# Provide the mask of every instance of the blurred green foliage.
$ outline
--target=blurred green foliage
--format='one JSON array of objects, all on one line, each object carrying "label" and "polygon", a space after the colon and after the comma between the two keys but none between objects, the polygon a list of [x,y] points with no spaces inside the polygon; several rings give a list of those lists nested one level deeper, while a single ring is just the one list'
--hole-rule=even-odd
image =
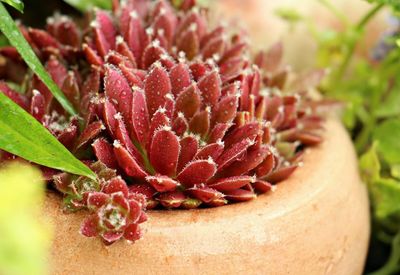
[{"label": "blurred green foliage", "polygon": [[[339,29],[322,29],[313,19],[299,15],[293,16],[297,10],[278,14],[292,26],[294,22],[292,18],[296,18],[296,23],[306,24],[318,46],[316,67],[330,68],[330,73],[320,88],[327,97],[339,100],[345,104],[343,119],[351,134],[360,158],[360,166],[363,178],[369,188],[372,210],[372,241],[365,273],[372,272],[376,275],[398,274],[400,270],[400,76],[400,19],[397,12],[400,11],[400,0],[371,0],[371,7],[355,24],[351,24],[345,13],[336,8],[332,0],[317,0],[332,13],[341,25]],[[383,8],[391,8],[393,14],[385,34],[373,49],[368,49],[372,56],[361,56],[356,54],[357,47],[361,44],[366,35],[365,27]]]},{"label": "blurred green foliage", "polygon": [[31,166],[18,164],[11,164],[0,169],[0,265],[0,274],[15,275],[42,275],[47,273],[46,262],[46,257],[50,243],[50,231],[45,225],[44,219],[41,222],[40,208],[44,198],[44,185],[39,171]]}]

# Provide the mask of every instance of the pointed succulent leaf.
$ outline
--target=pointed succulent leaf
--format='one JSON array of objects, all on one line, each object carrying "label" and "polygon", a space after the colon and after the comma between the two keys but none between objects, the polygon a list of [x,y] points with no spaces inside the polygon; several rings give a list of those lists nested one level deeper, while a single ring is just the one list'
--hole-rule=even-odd
[{"label": "pointed succulent leaf", "polygon": [[170,127],[163,127],[155,133],[151,143],[150,152],[150,162],[157,172],[163,175],[171,176],[175,175],[178,161],[179,153],[181,149],[180,146],[178,137],[172,132]]},{"label": "pointed succulent leaf", "polygon": [[127,240],[131,242],[134,242],[142,238],[142,232],[140,229],[139,225],[134,223],[129,225],[128,225],[124,232],[124,233],[123,237]]},{"label": "pointed succulent leaf", "polygon": [[179,183],[176,181],[167,176],[157,175],[155,176],[150,176],[146,177],[146,181],[152,186],[159,192],[163,192],[174,191],[178,185]]},{"label": "pointed succulent leaf", "polygon": [[232,125],[228,123],[217,123],[212,130],[209,135],[208,142],[210,143],[214,143],[218,141],[223,139],[225,135],[228,130]]},{"label": "pointed succulent leaf", "polygon": [[199,134],[201,137],[205,137],[209,131],[210,127],[210,111],[207,107],[207,109],[197,113],[193,117],[190,121],[189,126],[190,131],[196,134]]},{"label": "pointed succulent leaf", "polygon": [[198,149],[199,143],[197,138],[196,138],[192,135],[188,135],[180,140],[180,147],[181,147],[178,164],[177,169],[178,172],[182,170],[194,157],[195,156]]},{"label": "pointed succulent leaf", "polygon": [[265,193],[269,192],[272,188],[272,186],[269,182],[261,180],[256,180],[252,185],[257,192],[261,193]]},{"label": "pointed succulent leaf", "polygon": [[278,168],[277,169],[266,176],[263,178],[267,181],[271,183],[277,183],[282,181],[286,179],[295,171],[298,166],[299,165],[290,165],[290,166]]},{"label": "pointed succulent leaf", "polygon": [[98,229],[99,231],[98,224],[98,218],[96,214],[95,214],[88,216],[82,224],[80,228],[80,233],[85,236],[88,237],[96,237],[98,234]]},{"label": "pointed succulent leaf", "polygon": [[126,122],[129,123],[131,118],[130,115],[131,111],[132,93],[131,89],[126,79],[115,67],[111,66],[106,66],[105,76],[104,81],[104,87],[105,93],[111,103],[113,103],[118,111],[121,112]]},{"label": "pointed succulent leaf", "polygon": [[220,141],[215,142],[217,143],[212,143],[207,145],[199,150],[198,151],[195,156],[194,158],[197,159],[207,159],[211,157],[213,159],[218,159],[224,150],[224,143]]},{"label": "pointed succulent leaf", "polygon": [[172,191],[174,192],[169,192],[161,193],[158,199],[163,206],[167,208],[176,208],[180,207],[182,203],[186,200],[186,197],[182,192],[178,191]]},{"label": "pointed succulent leaf", "polygon": [[90,192],[88,195],[87,201],[87,205],[89,209],[93,210],[97,210],[98,209],[107,203],[108,203],[109,199],[110,199],[109,195],[102,192]]},{"label": "pointed succulent leaf", "polygon": [[221,95],[221,80],[219,74],[217,70],[214,70],[209,73],[200,79],[198,85],[200,91],[203,99],[203,103],[208,106],[212,106],[216,105]]},{"label": "pointed succulent leaf", "polygon": [[135,131],[135,135],[139,143],[144,146],[147,144],[149,137],[148,138],[149,124],[150,124],[149,120],[149,116],[147,108],[146,101],[143,90],[135,90],[133,94],[132,103],[132,116],[133,130]]},{"label": "pointed succulent leaf", "polygon": [[136,160],[118,141],[114,142],[114,153],[116,157],[117,161],[119,165],[124,171],[128,176],[130,176],[139,178],[143,178],[148,175],[147,174],[145,170],[139,165],[137,160]]},{"label": "pointed succulent leaf", "polygon": [[243,160],[237,161],[233,163],[228,167],[225,168],[223,172],[224,175],[235,176],[242,175],[247,173],[254,169],[263,162],[263,161],[267,156],[269,154],[269,150],[267,147],[263,146],[260,147],[254,146],[250,148],[249,148],[246,155]]},{"label": "pointed succulent leaf", "polygon": [[251,191],[246,190],[242,189],[238,189],[230,191],[223,193],[225,194],[225,198],[231,201],[240,202],[252,200],[256,198],[256,194],[255,194]]},{"label": "pointed succulent leaf", "polygon": [[193,188],[187,189],[187,192],[192,196],[202,201],[203,202],[208,203],[215,200],[220,199],[224,197],[224,194],[212,188],[202,185],[200,186],[194,186]]},{"label": "pointed succulent leaf", "polygon": [[88,125],[82,133],[77,142],[76,148],[80,148],[85,145],[92,140],[98,136],[101,132],[101,131],[105,129],[105,127],[101,121],[97,121]]},{"label": "pointed succulent leaf", "polygon": [[123,192],[121,193],[126,197],[128,196],[129,190],[127,185],[125,181],[120,177],[115,177],[107,182],[105,186],[103,187],[102,192],[106,193],[107,194],[111,194],[119,192]]},{"label": "pointed succulent leaf", "polygon": [[95,154],[98,160],[99,160],[103,163],[108,167],[114,169],[116,169],[118,165],[115,157],[112,145],[108,143],[105,139],[101,138],[98,138],[92,145]]},{"label": "pointed succulent leaf", "polygon": [[235,94],[234,96],[227,96],[221,99],[219,103],[217,104],[215,109],[213,112],[213,124],[220,123],[228,123],[232,122],[236,115],[238,104],[238,98]]},{"label": "pointed succulent leaf", "polygon": [[172,130],[179,136],[185,135],[183,134],[188,131],[189,127],[189,124],[183,114],[179,114],[178,112],[178,115],[176,119],[174,121],[172,125]]},{"label": "pointed succulent leaf", "polygon": [[189,120],[190,119],[196,114],[199,109],[201,105],[201,98],[197,86],[194,82],[193,84],[184,89],[179,95],[176,100],[176,112],[180,112],[184,114],[185,118]]},{"label": "pointed succulent leaf", "polygon": [[173,67],[169,73],[171,82],[172,92],[174,96],[178,96],[180,93],[182,91],[191,84],[191,78],[190,71],[188,67],[185,63],[181,62],[180,62]]},{"label": "pointed succulent leaf", "polygon": [[145,89],[144,87],[147,103],[147,105],[149,112],[151,118],[158,108],[163,106],[165,102],[165,97],[171,90],[171,85],[170,80],[168,74],[165,69],[161,65],[161,64],[156,62],[155,64],[147,76],[145,82]]},{"label": "pointed succulent leaf", "polygon": [[223,141],[224,141],[226,147],[228,148],[234,144],[235,144],[246,138],[254,139],[260,130],[260,127],[258,122],[253,122],[244,125],[235,129],[229,133],[229,135],[225,137]]},{"label": "pointed succulent leaf", "polygon": [[251,140],[249,139],[245,139],[235,144],[230,148],[224,151],[224,153],[218,158],[216,162],[218,165],[218,171],[220,171],[227,166],[237,160],[240,159],[250,146],[254,144],[255,143]]},{"label": "pointed succulent leaf", "polygon": [[253,182],[254,178],[250,176],[233,176],[235,177],[224,178],[210,184],[208,186],[219,191],[223,192],[235,190],[241,188],[246,185]]},{"label": "pointed succulent leaf", "polygon": [[[187,187],[191,187],[195,185],[195,184],[199,184],[207,182],[211,177],[213,177],[216,171],[216,163],[211,159],[206,160],[195,160],[191,162],[178,174],[177,178],[181,184]],[[201,171],[201,173],[198,172]]]}]

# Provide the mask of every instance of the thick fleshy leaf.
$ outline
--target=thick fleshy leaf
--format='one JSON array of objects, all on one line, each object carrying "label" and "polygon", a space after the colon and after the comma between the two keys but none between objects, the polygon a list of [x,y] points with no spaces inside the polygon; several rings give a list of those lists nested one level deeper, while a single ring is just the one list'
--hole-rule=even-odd
[{"label": "thick fleshy leaf", "polygon": [[225,192],[225,198],[231,201],[241,202],[246,201],[248,201],[256,198],[256,195],[251,191],[246,190],[242,189],[236,189],[236,190]]},{"label": "thick fleshy leaf", "polygon": [[254,146],[250,148],[249,148],[246,155],[243,160],[237,161],[233,163],[228,167],[225,168],[223,172],[224,175],[235,176],[246,174],[248,172],[254,169],[263,162],[263,161],[267,156],[269,154],[269,150],[268,147],[262,146],[260,147]]},{"label": "thick fleshy leaf", "polygon": [[227,150],[225,150],[223,154],[218,158],[216,162],[218,165],[218,171],[220,171],[227,166],[237,160],[240,159],[250,146],[254,144],[254,142],[248,138],[237,143]]},{"label": "thick fleshy leaf", "polygon": [[137,241],[137,240],[141,239],[141,238],[143,234],[138,224],[130,224],[130,225],[126,227],[123,237],[127,240],[131,242]]},{"label": "thick fleshy leaf", "polygon": [[147,174],[145,170],[140,166],[135,158],[117,141],[115,141],[114,144],[114,151],[117,161],[119,165],[124,171],[128,176],[136,177],[139,178],[143,178],[147,176]]},{"label": "thick fleshy leaf", "polygon": [[98,54],[95,50],[88,45],[87,44],[83,44],[82,48],[87,60],[91,65],[100,67],[101,66],[104,64],[103,60]]},{"label": "thick fleshy leaf", "polygon": [[80,229],[80,233],[85,236],[88,237],[96,237],[98,234],[98,223],[99,221],[97,215],[93,214],[86,218],[84,222],[82,224]]},{"label": "thick fleshy leaf", "polygon": [[188,60],[192,60],[199,52],[199,49],[200,45],[199,39],[196,33],[196,28],[190,28],[184,32],[180,37],[177,42],[178,50],[184,52]]},{"label": "thick fleshy leaf", "polygon": [[11,89],[5,82],[1,81],[0,82],[0,91],[3,93],[21,107],[25,110],[29,111],[29,101],[27,97]]},{"label": "thick fleshy leaf", "polygon": [[228,136],[226,136],[223,140],[227,148],[246,138],[254,139],[258,133],[260,129],[259,124],[258,122],[253,122],[237,128],[230,132]]},{"label": "thick fleshy leaf", "polygon": [[197,113],[190,121],[189,126],[190,131],[194,133],[198,134],[202,137],[205,137],[209,131],[210,127],[210,111],[208,107],[207,109]]},{"label": "thick fleshy leaf", "polygon": [[107,194],[114,194],[112,193],[122,192],[122,194],[126,197],[128,196],[129,190],[127,185],[125,181],[120,177],[115,177],[106,183],[106,184],[103,188],[102,192],[103,192]]},{"label": "thick fleshy leaf", "polygon": [[88,125],[82,133],[77,142],[76,148],[79,148],[83,146],[92,140],[100,134],[105,128],[105,127],[101,121],[97,121]]},{"label": "thick fleshy leaf", "polygon": [[159,61],[164,54],[167,54],[163,47],[160,46],[160,41],[156,40],[149,44],[144,51],[142,58],[142,68],[148,69],[149,68],[157,61]]},{"label": "thick fleshy leaf", "polygon": [[197,159],[207,159],[211,157],[214,160],[218,159],[219,157],[222,153],[224,149],[224,143],[220,141],[219,142],[217,141],[216,143],[212,143],[207,145],[199,150],[195,156],[194,158]]},{"label": "thick fleshy leaf", "polygon": [[115,117],[117,113],[117,111],[115,108],[115,107],[110,101],[106,100],[104,101],[103,114],[103,119],[105,123],[107,129],[113,137],[114,135],[115,137],[115,132],[117,123]]},{"label": "thick fleshy leaf", "polygon": [[170,120],[167,116],[166,114],[166,110],[163,108],[159,108],[153,116],[150,123],[149,136],[149,142],[146,146],[150,147],[152,139],[154,136],[155,132],[159,129],[164,126],[170,126]]},{"label": "thick fleshy leaf", "polygon": [[116,35],[116,31],[111,18],[109,14],[106,11],[102,10],[96,10],[96,21],[98,25],[99,28],[104,35],[109,44],[110,44],[111,48],[114,48],[115,46]]},{"label": "thick fleshy leaf", "polygon": [[95,175],[90,169],[77,159],[53,136],[34,118],[2,93],[0,93],[0,133],[0,149],[4,150],[25,159],[42,165],[72,173],[86,176],[95,180]]},{"label": "thick fleshy leaf", "polygon": [[209,41],[204,47],[201,51],[201,54],[204,60],[208,59],[213,57],[217,59],[221,58],[222,55],[225,50],[226,44],[226,42],[223,36]]},{"label": "thick fleshy leaf", "polygon": [[185,118],[189,120],[190,119],[196,114],[199,109],[201,105],[201,98],[196,84],[194,83],[182,91],[179,95],[176,100],[176,112],[180,112],[184,114]]},{"label": "thick fleshy leaf", "polygon": [[217,70],[214,70],[209,73],[200,79],[199,84],[198,82],[198,87],[201,92],[202,97],[203,99],[203,103],[207,106],[212,106],[216,105],[221,95],[221,84],[222,86],[221,80],[219,74]]},{"label": "thick fleshy leaf", "polygon": [[60,133],[57,137],[58,141],[62,143],[68,150],[73,150],[74,143],[76,139],[78,136],[78,127],[75,125],[72,124],[70,125],[62,131]]},{"label": "thick fleshy leaf", "polygon": [[165,102],[165,97],[171,90],[171,85],[170,80],[168,74],[165,69],[161,65],[161,64],[156,62],[155,64],[147,76],[145,80],[145,89],[144,87],[147,103],[147,105],[149,112],[151,118],[158,108],[163,106]]},{"label": "thick fleshy leaf", "polygon": [[182,203],[186,200],[186,196],[181,192],[179,191],[176,191],[172,192],[166,192],[159,195],[158,199],[163,206],[167,208],[176,208],[180,207]]},{"label": "thick fleshy leaf", "polygon": [[212,117],[213,124],[220,123],[228,123],[232,122],[236,115],[236,113],[238,105],[238,97],[235,95],[231,96],[227,96],[221,99],[221,101],[217,104],[215,109],[213,112],[213,119]]},{"label": "thick fleshy leaf", "polygon": [[215,200],[220,199],[224,197],[224,194],[212,188],[203,185],[199,185],[189,189],[187,191],[190,195],[206,203],[208,203]]},{"label": "thick fleshy leaf", "polygon": [[180,92],[191,84],[191,78],[189,69],[185,63],[181,62],[180,62],[173,67],[170,72],[171,85],[172,89],[172,93],[176,96],[178,96]]},{"label": "thick fleshy leaf", "polygon": [[131,140],[127,130],[125,124],[122,119],[122,118],[118,113],[115,117],[116,121],[116,125],[115,134],[116,137],[119,141],[128,151],[136,160],[141,161],[141,157],[140,154]]},{"label": "thick fleshy leaf", "polygon": [[183,114],[179,113],[176,119],[174,121],[172,126],[172,130],[179,136],[181,136],[186,132],[187,132],[189,128],[189,124]]},{"label": "thick fleshy leaf", "polygon": [[92,145],[95,154],[98,160],[99,160],[103,163],[108,167],[114,169],[116,169],[118,165],[115,157],[112,145],[108,143],[105,139],[101,138],[98,138]]},{"label": "thick fleshy leaf", "polygon": [[88,208],[92,210],[95,210],[106,204],[110,199],[110,197],[109,195],[102,192],[92,192],[88,194],[87,203]]},{"label": "thick fleshy leaf", "polygon": [[274,154],[270,153],[272,154],[267,155],[263,162],[255,169],[257,176],[260,177],[264,176],[268,174],[272,171],[275,166],[276,163]]},{"label": "thick fleshy leaf", "polygon": [[282,181],[286,179],[295,171],[298,166],[299,165],[290,165],[292,166],[282,167],[277,169],[263,178],[270,183],[277,183]]},{"label": "thick fleshy leaf", "polygon": [[268,182],[261,180],[256,180],[252,185],[257,192],[261,193],[265,193],[269,192],[272,188],[272,185]]},{"label": "thick fleshy leaf", "polygon": [[233,124],[225,123],[220,123],[216,124],[210,133],[208,140],[209,143],[214,143],[218,141],[223,139],[227,131],[232,125]]},{"label": "thick fleshy leaf", "polygon": [[230,191],[241,188],[242,187],[250,183],[254,182],[255,178],[248,176],[233,176],[235,177],[224,178],[210,184],[208,186],[219,191],[223,192]]},{"label": "thick fleshy leaf", "polygon": [[155,133],[154,137],[153,137],[150,149],[150,162],[157,172],[163,175],[171,176],[175,175],[177,166],[180,149],[179,138],[172,132],[170,127],[163,127]]},{"label": "thick fleshy leaf", "polygon": [[105,243],[109,245],[119,240],[123,237],[123,232],[119,232],[107,231],[103,233],[102,232],[101,236],[105,242]]},{"label": "thick fleshy leaf", "polygon": [[192,135],[188,135],[180,140],[180,145],[181,149],[180,153],[179,158],[177,169],[178,172],[182,170],[194,157],[195,156],[197,151],[198,151],[198,139]]},{"label": "thick fleshy leaf", "polygon": [[105,76],[104,83],[104,87],[105,93],[111,103],[113,103],[118,111],[121,112],[126,122],[129,123],[131,118],[131,113],[130,115],[131,110],[132,94],[131,88],[128,83],[126,79],[115,67],[111,66],[106,66]]},{"label": "thick fleshy leaf", "polygon": [[133,130],[135,131],[135,135],[139,143],[144,146],[148,143],[148,138],[149,124],[150,124],[149,120],[149,116],[147,108],[146,101],[144,94],[142,90],[135,90],[133,94],[132,103],[132,116]]},{"label": "thick fleshy leaf", "polygon": [[189,198],[185,200],[181,205],[182,208],[185,209],[195,209],[199,207],[202,203],[202,201],[197,199],[191,198]]},{"label": "thick fleshy leaf", "polygon": [[216,172],[216,163],[211,159],[206,160],[195,160],[191,162],[181,171],[177,177],[180,183],[186,187],[191,187],[197,184],[205,183],[212,177],[213,177]]},{"label": "thick fleshy leaf", "polygon": [[176,181],[167,176],[157,175],[155,176],[150,176],[146,177],[146,181],[152,186],[159,192],[163,192],[174,191],[178,185],[179,183]]}]

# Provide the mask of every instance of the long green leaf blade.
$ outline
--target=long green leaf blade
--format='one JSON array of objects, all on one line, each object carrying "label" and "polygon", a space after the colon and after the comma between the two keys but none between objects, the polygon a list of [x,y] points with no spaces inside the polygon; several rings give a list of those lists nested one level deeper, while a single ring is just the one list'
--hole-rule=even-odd
[{"label": "long green leaf blade", "polygon": [[22,0],[0,0],[2,2],[6,3],[11,6],[18,10],[19,12],[23,13],[24,9],[24,4]]},{"label": "long green leaf blade", "polygon": [[106,9],[110,10],[112,7],[111,1],[109,0],[64,0],[64,1],[73,7],[81,11],[81,12],[85,12],[95,7]]},{"label": "long green leaf blade", "polygon": [[54,96],[68,113],[74,116],[76,113],[72,105],[65,96],[49,75],[32,49],[7,11],[2,3],[0,1],[0,29],[10,42],[18,51],[27,64],[38,76],[43,82],[47,86]]},{"label": "long green leaf blade", "polygon": [[38,164],[75,174],[86,176],[95,180],[95,174],[89,168],[76,158],[46,129],[28,113],[1,92],[0,93],[0,149],[4,150],[11,153]]}]

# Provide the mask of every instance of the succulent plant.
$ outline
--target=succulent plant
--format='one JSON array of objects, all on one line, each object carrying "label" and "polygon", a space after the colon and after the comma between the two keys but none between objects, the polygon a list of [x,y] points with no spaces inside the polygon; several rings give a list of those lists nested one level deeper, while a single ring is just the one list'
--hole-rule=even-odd
[{"label": "succulent plant", "polygon": [[[183,208],[214,207],[254,199],[258,194],[270,191],[274,185],[290,176],[300,164],[304,147],[317,144],[322,141],[316,131],[322,128],[322,120],[316,111],[316,103],[307,96],[307,91],[318,83],[322,74],[316,73],[292,82],[289,78],[291,72],[281,64],[282,46],[278,43],[266,53],[259,53],[252,62],[246,37],[242,32],[234,33],[222,26],[211,27],[207,19],[207,10],[197,7],[194,1],[185,1],[176,8],[167,1],[130,0],[122,2],[113,1],[113,13],[96,9],[91,15],[91,23],[80,28],[72,19],[58,15],[48,20],[47,30],[22,29],[55,81],[80,113],[80,118],[69,118],[52,98],[46,87],[34,76],[26,74],[25,80],[29,91],[25,96],[15,92],[4,83],[0,84],[3,91],[40,121],[69,149],[86,162],[98,175],[97,181],[65,174],[54,175],[55,188],[64,193],[69,210],[86,209],[92,213],[82,226],[82,233],[87,236],[101,236],[107,245],[123,237],[132,242],[140,238],[139,224],[146,220],[145,209],[160,208]],[[0,53],[6,57],[8,66],[22,66],[18,54],[11,48],[2,48]],[[8,79],[16,81],[16,77],[11,75]]]}]

